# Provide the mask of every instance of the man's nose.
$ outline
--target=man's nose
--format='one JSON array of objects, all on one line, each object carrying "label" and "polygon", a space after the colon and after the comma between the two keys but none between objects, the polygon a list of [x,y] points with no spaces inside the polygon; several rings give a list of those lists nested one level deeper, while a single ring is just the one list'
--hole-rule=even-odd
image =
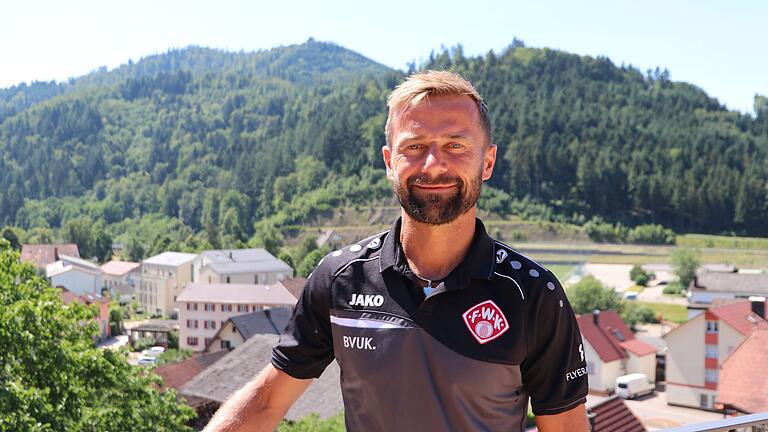
[{"label": "man's nose", "polygon": [[437,175],[441,174],[447,170],[446,164],[444,158],[438,146],[430,146],[429,150],[426,155],[422,168],[422,171],[428,174],[433,178]]}]

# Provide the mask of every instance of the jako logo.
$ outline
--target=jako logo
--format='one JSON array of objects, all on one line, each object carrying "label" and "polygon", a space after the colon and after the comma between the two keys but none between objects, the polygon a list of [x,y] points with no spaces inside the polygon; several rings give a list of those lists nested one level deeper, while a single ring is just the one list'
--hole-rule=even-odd
[{"label": "jako logo", "polygon": [[363,306],[367,307],[372,306],[379,306],[383,305],[384,300],[382,295],[372,295],[352,294],[350,305],[355,306]]},{"label": "jako logo", "polygon": [[462,316],[470,332],[480,344],[484,344],[499,337],[509,329],[508,321],[499,308],[492,300],[487,300],[472,307],[465,312]]}]

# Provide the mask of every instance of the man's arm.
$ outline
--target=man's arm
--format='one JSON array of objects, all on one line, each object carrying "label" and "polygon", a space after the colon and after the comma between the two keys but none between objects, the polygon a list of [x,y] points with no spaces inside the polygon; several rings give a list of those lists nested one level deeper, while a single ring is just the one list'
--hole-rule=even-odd
[{"label": "man's arm", "polygon": [[297,379],[269,364],[259,375],[248,383],[221,406],[204,430],[206,432],[263,431],[273,431],[290,407],[314,380],[310,379]]},{"label": "man's arm", "polygon": [[558,414],[550,415],[540,415],[535,418],[538,430],[544,432],[585,432],[589,430],[584,403],[569,410]]}]

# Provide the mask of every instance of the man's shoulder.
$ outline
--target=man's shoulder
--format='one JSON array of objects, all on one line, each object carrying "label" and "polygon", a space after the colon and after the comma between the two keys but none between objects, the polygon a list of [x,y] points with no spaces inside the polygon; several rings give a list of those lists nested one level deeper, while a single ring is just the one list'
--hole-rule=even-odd
[{"label": "man's shoulder", "polygon": [[317,275],[327,280],[332,280],[351,266],[358,263],[378,260],[380,250],[386,238],[390,231],[387,230],[332,251],[322,258],[308,279],[310,279]]},{"label": "man's shoulder", "polygon": [[495,255],[496,264],[494,268],[494,275],[513,280],[524,291],[527,297],[534,295],[543,288],[547,288],[551,291],[560,286],[559,282],[554,274],[544,266],[508,245],[494,239]]}]

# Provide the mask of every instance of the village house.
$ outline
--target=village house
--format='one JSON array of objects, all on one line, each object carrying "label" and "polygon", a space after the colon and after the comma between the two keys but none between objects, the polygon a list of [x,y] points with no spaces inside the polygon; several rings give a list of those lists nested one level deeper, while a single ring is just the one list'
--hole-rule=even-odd
[{"label": "village house", "polygon": [[768,296],[768,273],[760,271],[750,272],[746,271],[736,272],[734,267],[715,268],[710,266],[698,270],[694,279],[688,288],[688,315],[690,319],[703,312],[717,299],[746,299],[752,296]]},{"label": "village house", "polygon": [[141,278],[138,295],[138,302],[145,310],[151,314],[166,316],[171,316],[178,311],[177,298],[192,279],[192,263],[197,255],[189,253],[173,252],[164,252],[158,255],[149,258],[142,261]]},{"label": "village house", "polygon": [[61,255],[72,256],[70,257],[80,258],[78,246],[73,243],[68,244],[23,244],[20,256],[20,261],[30,263],[38,269],[44,272],[49,264],[51,264],[59,260]]},{"label": "village house", "polygon": [[80,258],[59,254],[59,260],[46,266],[46,276],[52,287],[64,287],[79,296],[96,293],[101,294],[102,280],[102,272],[100,266]]},{"label": "village house", "polygon": [[749,414],[764,412],[768,412],[768,375],[762,370],[756,373],[755,366],[759,365],[763,366],[768,365],[768,328],[759,328],[752,331],[749,335],[722,364],[720,374],[719,391],[716,400],[717,407],[726,410]]},{"label": "village house", "polygon": [[109,298],[96,293],[90,293],[79,295],[61,286],[61,298],[63,303],[68,305],[76,302],[88,305],[95,305],[97,309],[97,314],[94,318],[98,326],[98,335],[94,338],[98,341],[111,337],[111,330],[109,326]]},{"label": "village house", "polygon": [[286,307],[292,309],[297,302],[296,298],[292,295],[279,283],[269,284],[213,284],[192,282],[188,284],[185,290],[177,299],[180,306],[179,318],[180,332],[179,343],[180,347],[196,351],[201,351],[208,345],[221,327],[231,318],[235,316],[277,307]]},{"label": "village house", "polygon": [[102,274],[103,288],[108,289],[112,296],[122,302],[129,302],[133,300],[136,292],[136,286],[139,282],[141,274],[141,263],[125,261],[121,261],[111,260],[101,266]]},{"label": "village house", "polygon": [[719,370],[724,361],[754,329],[766,327],[765,314],[765,298],[759,298],[754,301],[744,300],[718,301],[709,309],[669,332],[664,337],[668,345],[666,365],[666,382],[667,399],[669,404],[714,410],[719,388]]},{"label": "village house", "polygon": [[615,311],[596,311],[591,314],[578,315],[577,320],[582,336],[584,353],[586,360],[589,385],[589,390],[601,393],[613,393],[617,377],[633,373],[644,373],[650,380],[655,381],[656,363],[656,348],[636,338],[634,334]]},{"label": "village house", "polygon": [[232,249],[230,250],[212,250],[203,252],[193,261],[193,282],[210,283],[264,284],[274,283],[293,277],[293,270],[289,265],[275,257],[264,249]]},{"label": "village house", "polygon": [[[271,360],[272,347],[276,345],[279,336],[272,334],[257,334],[204,370],[182,387],[180,394],[187,400],[208,401],[207,406],[197,401],[196,406],[201,422],[205,424],[212,413],[251,378],[257,375]],[[290,421],[298,421],[313,413],[318,414],[320,418],[328,418],[343,411],[343,405],[340,384],[340,368],[334,359],[328,366],[320,377],[314,380],[289,409],[283,418]]]},{"label": "village house", "polygon": [[291,317],[292,312],[290,308],[276,307],[278,308],[267,309],[242,315],[238,315],[230,318],[224,323],[211,340],[205,347],[204,352],[217,352],[223,350],[231,350],[241,345],[252,336],[256,334],[271,334],[280,335]]}]

